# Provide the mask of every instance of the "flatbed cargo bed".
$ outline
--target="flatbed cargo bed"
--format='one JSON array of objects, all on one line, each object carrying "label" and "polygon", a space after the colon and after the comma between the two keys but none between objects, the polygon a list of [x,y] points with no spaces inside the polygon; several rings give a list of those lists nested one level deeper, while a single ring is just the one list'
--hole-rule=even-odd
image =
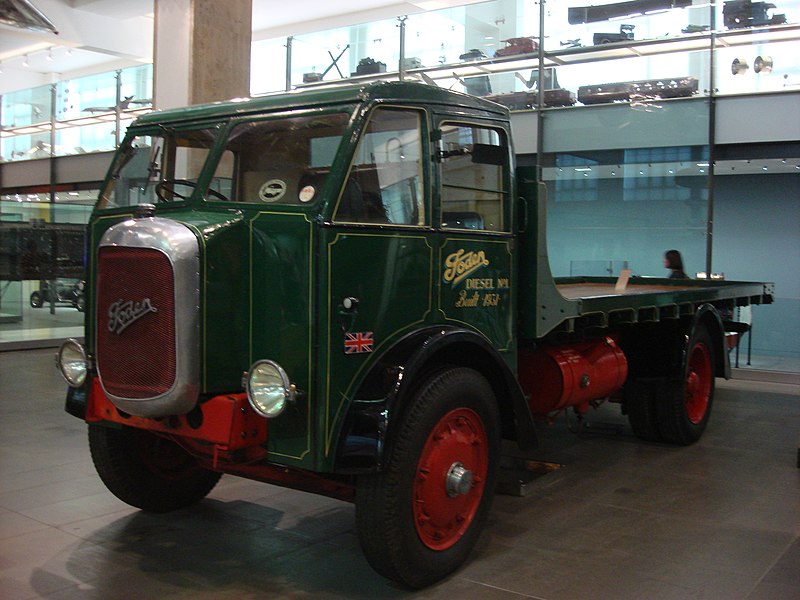
[{"label": "flatbed cargo bed", "polygon": [[555,278],[555,289],[561,297],[563,319],[560,325],[573,329],[577,326],[606,327],[621,323],[650,322],[690,315],[702,304],[711,303],[721,309],[731,310],[736,307],[757,304],[767,304],[772,302],[773,284],[716,280],[694,280],[641,277],[632,277],[623,292],[615,289],[617,279],[604,277]]}]

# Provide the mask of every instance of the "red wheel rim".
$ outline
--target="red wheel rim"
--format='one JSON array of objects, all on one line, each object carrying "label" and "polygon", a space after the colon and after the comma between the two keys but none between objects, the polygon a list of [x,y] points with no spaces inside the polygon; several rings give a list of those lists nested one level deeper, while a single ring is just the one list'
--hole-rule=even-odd
[{"label": "red wheel rim", "polygon": [[710,354],[707,346],[703,342],[698,342],[692,348],[689,356],[685,388],[685,406],[688,419],[694,424],[699,424],[705,417],[710,399],[713,375]]},{"label": "red wheel rim", "polygon": [[416,470],[413,488],[413,516],[416,529],[420,539],[429,549],[441,551],[453,546],[469,528],[481,502],[488,468],[488,439],[484,425],[479,415],[471,409],[461,408],[449,412],[438,422],[429,435],[421,454]]}]

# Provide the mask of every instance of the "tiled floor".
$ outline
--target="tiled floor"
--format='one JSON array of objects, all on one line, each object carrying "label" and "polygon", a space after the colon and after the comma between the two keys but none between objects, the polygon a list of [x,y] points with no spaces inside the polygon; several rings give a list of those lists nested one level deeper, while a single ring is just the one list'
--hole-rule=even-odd
[{"label": "tiled floor", "polygon": [[373,572],[362,557],[354,531],[353,506],[340,502],[226,476],[208,498],[194,507],[166,515],[149,515],[128,507],[108,493],[94,473],[88,453],[84,424],[62,412],[64,388],[53,368],[52,351],[0,352],[0,599],[141,599],[314,598],[581,599],[800,599],[800,473],[796,461],[800,416],[800,397],[797,386],[720,382],[713,421],[701,442],[685,449],[636,441],[614,407],[597,412],[583,434],[570,433],[562,420],[543,432],[538,459],[563,463],[564,467],[535,481],[527,498],[496,496],[489,524],[471,560],[456,575],[434,587],[412,594],[393,586]]}]

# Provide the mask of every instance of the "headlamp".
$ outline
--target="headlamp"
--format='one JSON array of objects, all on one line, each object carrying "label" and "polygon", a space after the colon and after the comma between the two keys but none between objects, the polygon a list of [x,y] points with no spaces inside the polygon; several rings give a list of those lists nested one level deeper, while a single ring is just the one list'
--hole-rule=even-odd
[{"label": "headlamp", "polygon": [[247,397],[253,409],[260,415],[271,418],[280,415],[284,410],[288,402],[293,402],[296,395],[296,388],[290,381],[285,371],[276,362],[269,360],[259,360],[252,365],[246,376],[246,391]]}]

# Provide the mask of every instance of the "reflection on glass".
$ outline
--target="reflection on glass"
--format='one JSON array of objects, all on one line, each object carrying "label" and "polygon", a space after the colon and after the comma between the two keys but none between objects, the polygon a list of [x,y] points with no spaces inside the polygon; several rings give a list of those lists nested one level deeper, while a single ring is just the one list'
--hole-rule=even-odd
[{"label": "reflection on glass", "polygon": [[706,239],[708,146],[674,146],[555,153],[544,158],[550,166],[543,173],[548,190],[548,251],[554,276],[566,276],[573,272],[576,264],[583,264],[587,261],[627,261],[634,274],[663,276],[662,254],[671,247],[680,249],[689,273],[699,270],[705,265]]},{"label": "reflection on glass", "polygon": [[368,125],[361,138],[337,206],[334,221],[345,222],[415,225],[424,225],[426,216],[422,179],[421,116],[418,111],[379,108],[372,115]]},{"label": "reflection on glass", "polygon": [[116,91],[117,81],[115,71],[59,82],[57,88],[55,114],[57,120],[63,121],[99,113],[114,112],[116,103]]},{"label": "reflection on glass", "polygon": [[10,161],[44,158],[51,156],[50,131],[31,135],[20,135],[5,137],[0,142],[2,149],[0,152],[3,160]]},{"label": "reflection on glass", "polygon": [[49,122],[52,116],[51,85],[47,85],[34,88],[3,94],[1,111],[2,119],[1,123],[3,128],[13,128]]},{"label": "reflection on glass", "polygon": [[507,231],[506,214],[508,201],[505,186],[508,152],[504,134],[497,130],[469,125],[446,124],[442,126],[441,161],[442,227],[494,231]]},{"label": "reflection on glass", "polygon": [[56,141],[55,156],[82,154],[89,152],[114,150],[115,146],[115,123],[111,121],[97,124],[60,129],[56,129]]},{"label": "reflection on glass", "polygon": [[120,74],[120,97],[124,105],[119,106],[122,110],[143,108],[152,106],[153,90],[152,64],[139,65],[140,66],[123,69]]}]

